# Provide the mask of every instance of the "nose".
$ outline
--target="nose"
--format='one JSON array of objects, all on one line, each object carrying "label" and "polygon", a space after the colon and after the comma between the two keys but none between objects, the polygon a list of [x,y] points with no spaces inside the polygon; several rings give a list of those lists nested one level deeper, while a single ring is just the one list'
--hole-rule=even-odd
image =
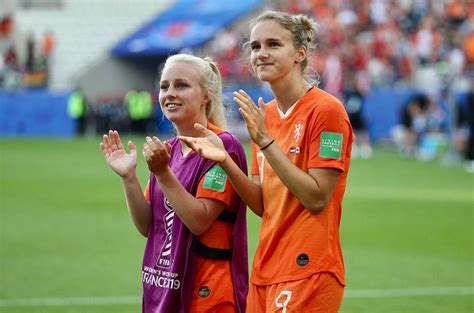
[{"label": "nose", "polygon": [[268,57],[268,52],[267,52],[265,47],[263,45],[258,51],[258,55],[257,55],[259,59],[263,59]]},{"label": "nose", "polygon": [[159,99],[160,105],[164,105],[166,101],[171,101],[175,99],[176,98],[176,94],[174,89],[170,88],[165,88],[167,89],[161,89],[159,95]]},{"label": "nose", "polygon": [[163,94],[163,97],[166,98],[175,98],[176,96],[176,89],[170,86],[170,87],[165,90],[162,90]]}]

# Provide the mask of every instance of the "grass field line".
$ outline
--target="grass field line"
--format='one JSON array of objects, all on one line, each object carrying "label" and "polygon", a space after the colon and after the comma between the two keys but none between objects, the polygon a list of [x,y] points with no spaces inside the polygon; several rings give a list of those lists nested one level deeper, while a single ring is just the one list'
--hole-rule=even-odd
[{"label": "grass field line", "polygon": [[401,187],[395,188],[392,187],[388,188],[371,186],[370,188],[358,187],[349,187],[347,195],[348,197],[357,198],[392,199],[399,200],[408,200],[406,199],[425,201],[446,201],[465,202],[472,201],[474,194],[470,189],[457,190],[423,189],[409,189]]},{"label": "grass field line", "polygon": [[344,292],[344,298],[372,298],[395,297],[419,297],[428,296],[426,297],[435,296],[449,296],[470,295],[474,295],[474,287],[439,287],[435,288],[411,288],[389,289],[369,289],[353,290],[349,289]]},{"label": "grass field line", "polygon": [[[104,296],[102,297],[76,297],[54,298],[34,298],[12,299],[0,299],[0,307],[43,306],[64,306],[87,305],[106,305],[137,304],[141,303],[141,296]],[[474,294],[474,287],[438,287],[436,288],[411,288],[389,289],[367,289],[353,290],[349,289],[345,291],[344,298],[357,298],[412,297],[425,297],[448,296],[465,296]]]}]

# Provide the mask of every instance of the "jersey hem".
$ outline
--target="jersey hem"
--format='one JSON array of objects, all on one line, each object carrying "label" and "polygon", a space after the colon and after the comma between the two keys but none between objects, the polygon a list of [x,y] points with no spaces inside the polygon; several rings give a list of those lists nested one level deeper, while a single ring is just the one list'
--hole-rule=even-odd
[{"label": "jersey hem", "polygon": [[330,273],[335,276],[338,281],[341,285],[345,287],[346,285],[345,277],[337,274],[337,272],[329,270],[318,270],[313,272],[312,272],[302,275],[292,275],[282,276],[281,278],[275,279],[257,279],[252,276],[250,280],[251,283],[258,286],[267,286],[285,282],[295,281],[305,279],[310,277],[315,274],[322,273],[327,272],[325,273]]}]

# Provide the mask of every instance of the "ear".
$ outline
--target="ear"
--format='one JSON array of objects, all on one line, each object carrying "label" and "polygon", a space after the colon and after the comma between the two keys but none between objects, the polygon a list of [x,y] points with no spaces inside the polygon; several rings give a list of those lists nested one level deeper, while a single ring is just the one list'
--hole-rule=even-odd
[{"label": "ear", "polygon": [[306,48],[302,47],[301,47],[297,49],[296,54],[295,63],[300,63],[306,59]]},{"label": "ear", "polygon": [[205,107],[207,104],[211,100],[211,96],[209,92],[205,92],[202,103]]}]

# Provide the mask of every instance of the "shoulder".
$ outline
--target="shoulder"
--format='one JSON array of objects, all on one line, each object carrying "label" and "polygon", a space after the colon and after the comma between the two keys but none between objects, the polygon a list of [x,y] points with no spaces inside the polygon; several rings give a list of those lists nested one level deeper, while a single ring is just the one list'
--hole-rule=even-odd
[{"label": "shoulder", "polygon": [[166,143],[170,145],[173,152],[176,149],[181,149],[181,145],[178,143],[180,143],[179,138],[175,137],[168,139],[163,142]]},{"label": "shoulder", "polygon": [[324,109],[330,106],[344,109],[344,107],[341,100],[333,95],[323,90],[316,87],[309,93],[308,97],[309,96],[311,100],[309,101],[319,104],[321,104],[321,108]]},{"label": "shoulder", "polygon": [[228,131],[223,131],[217,135],[219,136],[219,137],[222,141],[226,149],[236,147],[242,147],[242,145],[238,138],[232,133]]},{"label": "shoulder", "polygon": [[318,115],[325,116],[323,115],[335,116],[347,116],[346,110],[341,100],[325,91],[315,87],[313,91],[309,93],[305,101],[307,110],[312,111]]},{"label": "shoulder", "polygon": [[242,144],[238,138],[233,134],[227,131],[225,131],[217,135],[221,138],[221,139],[227,152],[228,152],[244,171],[246,172],[246,157],[244,149]]},{"label": "shoulder", "polygon": [[165,143],[167,143],[171,145],[172,146],[176,145],[179,142],[179,138],[175,137],[165,140]]}]

